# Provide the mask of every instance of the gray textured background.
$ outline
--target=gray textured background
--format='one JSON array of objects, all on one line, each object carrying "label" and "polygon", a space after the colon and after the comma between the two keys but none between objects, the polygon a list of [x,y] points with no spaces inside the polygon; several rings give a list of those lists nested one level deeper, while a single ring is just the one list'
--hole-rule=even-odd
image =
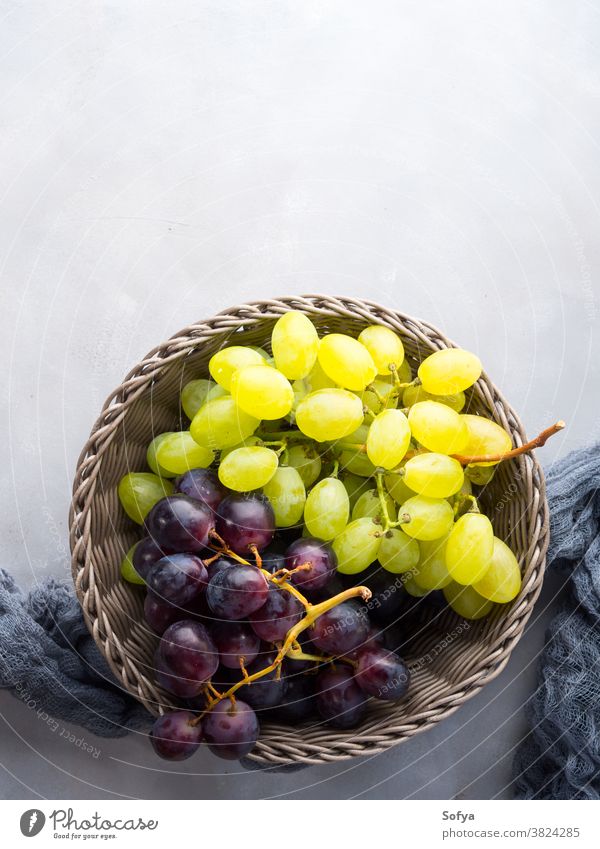
[{"label": "gray textured background", "polygon": [[[286,293],[319,291],[369,297],[433,322],[479,355],[533,433],[562,416],[570,426],[543,450],[544,463],[598,436],[598,307],[600,8],[597,2],[551,0],[358,2],[354,0],[274,0],[267,2],[124,0],[80,3],[0,0],[0,129],[1,395],[6,436],[0,441],[2,562],[26,585],[51,574],[68,576],[66,517],[75,459],[103,399],[144,352],[190,322],[240,301]],[[6,694],[0,693],[1,797],[264,797],[488,798],[509,795],[512,750],[525,729],[522,704],[534,685],[536,659],[558,587],[550,580],[528,630],[503,674],[454,716],[433,730],[381,756],[284,776],[245,774],[206,753],[177,767],[157,763],[143,738],[94,742],[102,752],[94,759]]]}]

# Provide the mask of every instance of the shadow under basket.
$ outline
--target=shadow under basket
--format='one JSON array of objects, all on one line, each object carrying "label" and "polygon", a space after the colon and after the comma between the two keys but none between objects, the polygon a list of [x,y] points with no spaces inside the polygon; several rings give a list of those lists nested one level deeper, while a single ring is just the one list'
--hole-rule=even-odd
[{"label": "shadow under basket", "polygon": [[[368,324],[383,324],[401,335],[413,372],[425,355],[453,344],[434,327],[368,301],[315,295],[264,301],[238,306],[190,326],[149,353],[106,402],[79,459],[75,477],[70,524],[73,579],[88,628],[121,685],[155,715],[174,705],[170,696],[155,685],[152,672],[157,639],[143,619],[143,590],[120,579],[120,563],[126,551],[140,536],[140,528],[128,519],[118,501],[117,486],[125,472],[146,470],[146,447],[154,435],[182,427],[179,399],[182,386],[191,379],[208,375],[208,360],[218,350],[228,344],[253,344],[267,347],[274,323],[286,310],[301,310],[311,318],[320,333],[341,332],[356,336]],[[518,597],[509,605],[496,605],[490,617],[471,623],[428,602],[409,605],[402,625],[407,639],[402,653],[411,670],[412,682],[407,699],[397,703],[370,700],[368,712],[359,728],[342,732],[315,722],[296,727],[264,722],[259,742],[249,757],[262,764],[325,763],[384,751],[445,718],[501,672],[520,637],[541,588],[548,540],[548,512],[542,471],[534,456],[527,454],[502,463],[480,498],[498,536],[508,542],[519,560],[524,581]],[[484,373],[469,394],[469,412],[487,414],[510,433],[515,447],[527,441],[518,417]]]}]

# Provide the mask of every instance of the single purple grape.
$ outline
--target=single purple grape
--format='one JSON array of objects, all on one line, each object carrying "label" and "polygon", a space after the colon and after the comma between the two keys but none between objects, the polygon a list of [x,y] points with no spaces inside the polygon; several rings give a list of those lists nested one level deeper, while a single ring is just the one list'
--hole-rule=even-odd
[{"label": "single purple grape", "polygon": [[161,559],[172,552],[162,549],[153,538],[148,536],[144,538],[135,546],[132,557],[132,563],[136,572],[145,580],[152,566]]},{"label": "single purple grape", "polygon": [[211,636],[219,653],[220,663],[227,668],[240,670],[240,660],[243,660],[245,666],[251,664],[257,656],[260,649],[260,639],[247,624],[236,622],[215,622],[211,628]]},{"label": "single purple grape", "polygon": [[300,601],[289,592],[270,583],[268,587],[268,595],[262,607],[250,615],[250,623],[253,630],[263,641],[272,643],[284,640],[288,631],[304,616],[304,608]]},{"label": "single purple grape", "polygon": [[316,686],[317,693],[316,700],[318,712],[329,725],[342,729],[354,728],[361,722],[366,710],[366,697],[355,681],[351,672],[346,669],[336,668],[322,671],[317,677]]},{"label": "single purple grape", "polygon": [[182,677],[170,671],[161,655],[158,649],[155,654],[154,665],[155,663],[155,675],[158,685],[168,692],[181,699],[189,699],[198,696],[202,691],[205,682],[203,682]]},{"label": "single purple grape", "polygon": [[315,675],[294,674],[286,678],[286,690],[278,706],[274,709],[273,716],[277,719],[295,726],[299,723],[311,717],[316,712],[315,687]]},{"label": "single purple grape", "polygon": [[167,627],[185,616],[184,612],[155,596],[152,592],[148,592],[144,604],[144,615],[147,622],[155,633],[162,635]]},{"label": "single purple grape", "polygon": [[273,510],[267,498],[261,494],[254,493],[247,495],[231,494],[222,500],[216,512],[216,530],[219,535],[232,550],[238,554],[243,555],[249,553],[251,544],[255,546],[261,552],[272,541],[275,529],[275,519]]},{"label": "single purple grape", "polygon": [[173,711],[164,714],[156,719],[150,732],[150,740],[155,752],[163,759],[180,761],[191,757],[197,750],[202,740],[202,730],[200,724],[192,725],[194,714],[188,711]]},{"label": "single purple grape", "polygon": [[207,630],[202,623],[187,619],[176,622],[166,629],[159,645],[159,655],[167,672],[175,676],[195,682],[204,683],[210,679],[218,667],[219,657],[216,647]]},{"label": "single purple grape", "polygon": [[357,684],[363,692],[378,699],[385,700],[396,700],[402,698],[407,692],[410,681],[410,673],[405,663],[398,655],[383,648],[366,648],[357,654],[357,665],[354,676]]},{"label": "single purple grape", "polygon": [[214,512],[220,503],[227,494],[228,490],[221,484],[216,473],[208,469],[191,469],[175,480],[175,490],[198,501],[202,502],[206,505]]},{"label": "single purple grape", "polygon": [[213,613],[219,618],[229,620],[239,620],[244,619],[257,610],[265,603],[268,593],[268,585],[264,576],[256,566],[239,564],[234,568],[221,569],[209,582],[206,595],[209,606]]},{"label": "single purple grape", "polygon": [[228,760],[237,760],[248,754],[254,747],[258,739],[260,728],[256,714],[250,706],[237,698],[234,705],[229,699],[224,699],[216,704],[206,715],[203,721],[204,738],[213,754]]},{"label": "single purple grape", "polygon": [[208,581],[208,572],[201,559],[194,555],[188,554],[174,554],[162,558],[151,567],[146,579],[147,587],[160,599],[181,608],[194,603],[205,592]]},{"label": "single purple grape", "polygon": [[149,533],[160,547],[174,551],[195,553],[200,552],[207,547],[209,531],[214,527],[214,516],[208,507],[203,503],[183,495],[172,495],[164,498],[157,502],[146,517],[146,526]]},{"label": "single purple grape", "polygon": [[326,600],[336,595],[345,589],[337,572],[335,572],[321,589],[315,590],[307,590],[303,587],[302,591],[306,593],[312,603],[318,603]]},{"label": "single purple grape", "polygon": [[272,574],[282,569],[286,568],[285,554],[277,550],[273,550],[272,546],[261,552],[262,566],[264,569]]},{"label": "single purple grape", "polygon": [[351,659],[356,659],[359,653],[364,650],[370,648],[383,648],[385,640],[385,632],[382,627],[371,624],[369,624],[367,636],[363,644],[362,644],[356,649],[347,653],[345,656]]},{"label": "single purple grape", "polygon": [[223,556],[209,564],[207,568],[209,582],[215,574],[223,569],[238,565],[235,562]]},{"label": "single purple grape", "polygon": [[337,656],[346,655],[364,644],[368,637],[369,631],[369,622],[365,610],[353,601],[345,601],[320,615],[306,632],[313,644],[326,653]]},{"label": "single purple grape", "polygon": [[324,588],[335,573],[337,566],[337,557],[331,546],[327,543],[316,538],[300,538],[290,545],[285,553],[286,567],[290,570],[303,566],[310,567],[301,570],[292,575],[290,579],[292,583],[304,592],[316,591]]}]

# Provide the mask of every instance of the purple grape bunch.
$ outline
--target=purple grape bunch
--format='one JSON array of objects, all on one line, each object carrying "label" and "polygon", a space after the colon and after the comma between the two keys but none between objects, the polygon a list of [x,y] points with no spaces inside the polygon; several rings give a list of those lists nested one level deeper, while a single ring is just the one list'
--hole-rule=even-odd
[{"label": "purple grape bunch", "polygon": [[262,719],[297,725],[305,721],[321,721],[339,729],[352,729],[364,719],[369,699],[394,700],[405,697],[409,684],[409,671],[393,645],[379,603],[372,610],[364,601],[371,591],[383,598],[388,596],[386,582],[394,578],[374,564],[368,572],[370,591],[337,573],[337,559],[331,544],[315,537],[303,537],[289,529],[278,529],[272,503],[259,492],[241,493],[226,489],[212,469],[191,469],[174,481],[174,492],[159,499],[145,515],[145,535],[132,552],[132,567],[146,585],[144,614],[148,630],[158,641],[154,665],[154,681],[180,707],[162,714],[154,723],[149,739],[158,756],[172,761],[189,758],[203,745],[219,757],[232,760],[247,756],[257,743]]}]

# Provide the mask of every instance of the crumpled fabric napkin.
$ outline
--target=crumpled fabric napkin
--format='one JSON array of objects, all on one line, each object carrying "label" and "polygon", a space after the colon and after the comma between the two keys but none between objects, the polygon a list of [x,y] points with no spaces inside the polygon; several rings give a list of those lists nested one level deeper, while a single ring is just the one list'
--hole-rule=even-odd
[{"label": "crumpled fabric napkin", "polygon": [[550,568],[562,571],[566,584],[560,609],[549,625],[538,668],[538,686],[526,705],[526,714],[531,730],[517,751],[513,767],[515,796],[524,799],[600,799],[600,444],[572,453],[550,469],[547,475],[547,486],[550,509],[550,545],[548,560]]},{"label": "crumpled fabric napkin", "polygon": [[99,737],[120,737],[132,730],[148,728],[151,720],[146,710],[117,684],[106,662],[97,648],[85,625],[80,606],[71,587],[67,583],[51,579],[38,583],[28,594],[22,593],[6,570],[0,569],[0,687],[7,688],[26,703],[58,719],[81,726]]},{"label": "crumpled fabric napkin", "polygon": [[[550,568],[562,570],[567,580],[562,606],[548,629],[546,644],[539,662],[539,684],[525,707],[531,731],[518,749],[514,763],[514,787],[517,798],[536,799],[600,799],[600,493],[600,445],[574,452],[551,468],[546,478],[551,520],[551,539],[548,561]],[[79,604],[69,584],[52,579],[38,583],[27,595],[18,590],[9,574],[0,568],[0,685],[25,700],[31,700],[53,717],[78,725],[99,736],[115,737],[149,727],[150,717],[137,701],[119,687],[84,624]],[[299,765],[265,767],[269,772],[294,771]],[[244,759],[243,765],[250,769],[262,768],[255,762]]]}]

